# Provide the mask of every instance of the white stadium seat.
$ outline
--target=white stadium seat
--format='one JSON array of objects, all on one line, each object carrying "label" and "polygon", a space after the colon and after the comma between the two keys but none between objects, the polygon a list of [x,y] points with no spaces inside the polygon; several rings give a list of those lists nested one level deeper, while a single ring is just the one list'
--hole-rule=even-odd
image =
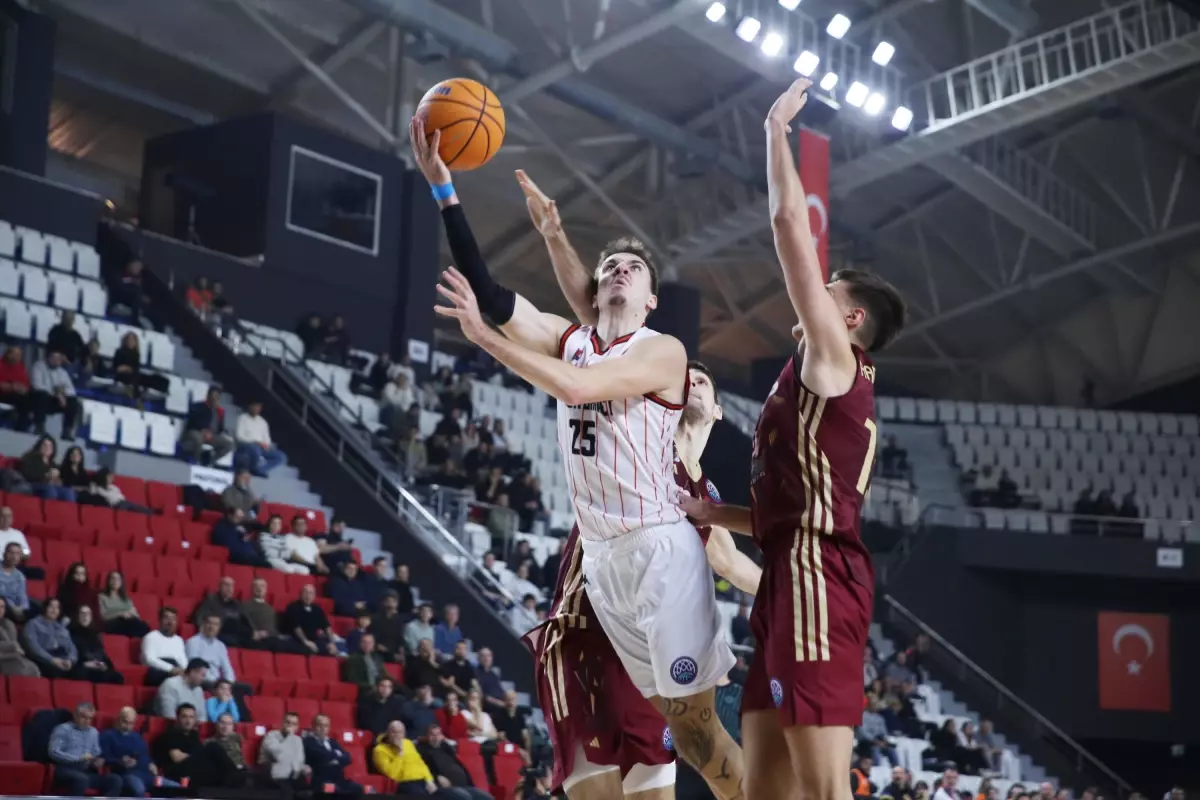
[{"label": "white stadium seat", "polygon": [[48,247],[48,263],[51,269],[63,272],[74,273],[74,250],[70,242],[60,236],[46,235],[45,239]]},{"label": "white stadium seat", "polygon": [[20,242],[21,260],[28,264],[42,266],[46,265],[47,251],[47,246],[45,238],[41,233],[35,230],[23,227],[17,227],[17,235]]},{"label": "white stadium seat", "polygon": [[100,261],[99,256],[93,246],[81,243],[74,243],[76,262],[76,272],[81,276],[96,279],[100,279]]},{"label": "white stadium seat", "polygon": [[50,279],[53,290],[53,303],[56,307],[69,310],[78,310],[80,301],[80,288],[73,277],[53,275]]},{"label": "white stadium seat", "polygon": [[33,318],[26,303],[16,301],[10,301],[5,304],[5,334],[12,339],[25,340],[33,338]]},{"label": "white stadium seat", "polygon": [[6,221],[0,220],[0,256],[11,258],[16,254],[17,244],[16,234],[11,224]]},{"label": "white stadium seat", "polygon": [[5,259],[0,259],[0,295],[12,297],[16,297],[20,296],[20,275],[15,265],[11,260]]},{"label": "white stadium seat", "polygon": [[22,297],[31,303],[46,304],[49,298],[49,282],[44,269],[23,264],[18,267],[22,278]]},{"label": "white stadium seat", "polygon": [[103,286],[95,281],[91,280],[81,280],[79,284],[83,313],[93,316],[104,316],[107,312],[107,295]]}]

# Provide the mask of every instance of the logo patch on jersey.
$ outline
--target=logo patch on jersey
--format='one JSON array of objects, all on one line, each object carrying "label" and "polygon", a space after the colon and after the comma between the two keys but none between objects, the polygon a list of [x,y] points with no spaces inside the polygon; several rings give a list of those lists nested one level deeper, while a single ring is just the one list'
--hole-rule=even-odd
[{"label": "logo patch on jersey", "polygon": [[573,366],[578,366],[582,361],[584,357],[584,352],[583,348],[578,348],[571,357],[570,362]]},{"label": "logo patch on jersey", "polygon": [[781,707],[783,702],[783,689],[782,685],[778,679],[772,678],[770,681],[770,689],[773,701],[777,708]]},{"label": "logo patch on jersey", "polygon": [[692,683],[698,676],[698,666],[695,660],[689,657],[684,656],[676,659],[672,664],[670,670],[671,677],[677,683],[681,685],[687,685]]},{"label": "logo patch on jersey", "polygon": [[665,750],[669,751],[673,751],[673,738],[669,726],[665,726],[662,735],[662,743]]},{"label": "logo patch on jersey", "polygon": [[721,499],[719,492],[711,480],[706,479],[706,490],[710,498],[713,502],[720,503]]}]

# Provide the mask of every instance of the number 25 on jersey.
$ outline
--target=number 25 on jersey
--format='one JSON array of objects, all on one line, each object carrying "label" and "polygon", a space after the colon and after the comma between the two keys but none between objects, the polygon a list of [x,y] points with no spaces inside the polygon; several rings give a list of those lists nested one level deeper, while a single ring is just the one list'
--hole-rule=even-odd
[{"label": "number 25 on jersey", "polygon": [[594,420],[572,419],[568,421],[572,435],[570,450],[572,454],[584,457],[594,457],[596,453],[596,424]]}]

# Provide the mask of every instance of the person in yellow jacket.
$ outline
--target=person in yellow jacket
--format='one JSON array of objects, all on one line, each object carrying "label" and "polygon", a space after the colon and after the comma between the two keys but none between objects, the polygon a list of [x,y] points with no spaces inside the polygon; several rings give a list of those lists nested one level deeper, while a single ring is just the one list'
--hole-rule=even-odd
[{"label": "person in yellow jacket", "polygon": [[386,732],[378,737],[372,753],[372,761],[378,772],[394,781],[397,785],[396,794],[401,795],[434,796],[443,794],[434,780],[430,770],[418,752],[413,742],[407,738],[404,724],[398,720],[390,722]]}]

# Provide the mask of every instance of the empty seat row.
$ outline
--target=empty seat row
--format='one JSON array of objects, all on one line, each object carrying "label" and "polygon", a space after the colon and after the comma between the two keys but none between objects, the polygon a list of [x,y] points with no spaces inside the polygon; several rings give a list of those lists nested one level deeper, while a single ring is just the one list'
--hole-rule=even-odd
[{"label": "empty seat row", "polygon": [[978,447],[986,445],[1059,452],[1068,450],[1078,452],[1171,456],[1185,459],[1200,454],[1200,438],[1182,435],[1173,436],[1086,431],[974,425],[955,424],[946,425],[947,440],[951,445],[968,444]]},{"label": "empty seat row", "polygon": [[880,419],[907,422],[979,424],[1015,427],[1132,433],[1173,436],[1177,435],[1200,436],[1200,418],[1194,415],[1157,414],[1151,413],[1069,408],[1065,407],[1001,404],[915,398],[877,397],[877,412]]},{"label": "empty seat row", "polygon": [[[113,405],[85,399],[83,417],[88,429],[88,441],[98,445],[116,446],[140,452],[148,451],[152,453],[171,457],[175,456],[183,420],[152,412],[146,412],[130,407]],[[233,458],[229,454],[230,464]]]},{"label": "empty seat row", "polygon": [[67,310],[80,311],[96,316],[103,316],[107,308],[107,292],[104,286],[96,280],[46,270],[42,267],[15,263],[9,260],[0,258],[0,295],[24,299],[32,303],[48,305]]},{"label": "empty seat row", "polygon": [[[995,530],[1007,530],[1040,533],[1067,534],[1072,532],[1072,523],[1075,518],[1069,514],[1057,514],[1019,509],[1000,509],[986,508],[979,510],[984,528]],[[1146,520],[1138,523],[1115,520],[1110,523],[1111,527],[1102,527],[1098,535],[1105,536],[1129,535],[1120,526],[1139,525],[1142,538],[1152,541],[1161,541],[1167,543],[1200,543],[1200,526],[1193,522],[1154,520]]]},{"label": "empty seat row", "polygon": [[1136,476],[1159,476],[1175,479],[1189,478],[1194,481],[1200,478],[1200,455],[1184,458],[1168,456],[1111,453],[1103,455],[1091,452],[1022,449],[1011,447],[974,446],[968,443],[952,446],[957,465],[963,469],[978,468],[985,465],[992,465],[1003,469],[1048,470],[1059,470],[1089,474],[1109,473]]},{"label": "empty seat row", "polygon": [[70,241],[60,236],[45,234],[30,228],[12,225],[6,221],[0,220],[0,257],[19,258],[23,262],[39,266],[47,266],[57,271],[77,274],[90,278],[100,278],[100,259],[95,249],[91,244]]}]

